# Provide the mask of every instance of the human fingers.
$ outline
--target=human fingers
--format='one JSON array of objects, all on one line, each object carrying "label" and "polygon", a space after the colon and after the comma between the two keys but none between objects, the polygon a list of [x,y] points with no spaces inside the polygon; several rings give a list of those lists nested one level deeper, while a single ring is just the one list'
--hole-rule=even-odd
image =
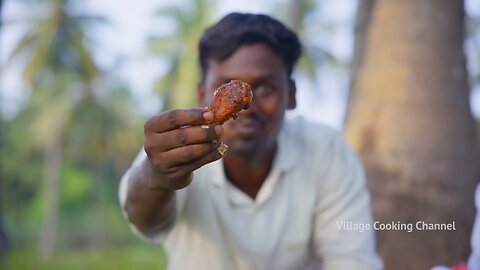
[{"label": "human fingers", "polygon": [[212,123],[214,117],[212,112],[207,110],[203,108],[196,108],[192,109],[176,109],[161,113],[157,115],[152,117],[146,122],[144,127],[145,133],[150,132],[155,132],[159,133],[177,129],[183,127],[187,126],[202,125]]},{"label": "human fingers", "polygon": [[186,164],[203,157],[213,151],[217,151],[221,144],[221,142],[217,142],[213,143],[207,143],[191,145],[173,149],[164,153],[163,152],[164,158],[169,161],[167,163],[168,167],[173,167],[182,165]]},{"label": "human fingers", "polygon": [[218,125],[216,126],[192,126],[184,128],[181,128],[162,133],[156,133],[148,140],[148,144],[156,144],[161,151],[167,151],[184,146],[197,144],[208,143],[214,142],[220,140],[223,133],[223,127]]},{"label": "human fingers", "polygon": [[215,148],[211,150],[204,155],[198,158],[186,163],[181,164],[177,166],[171,167],[168,171],[166,175],[171,179],[183,179],[187,175],[188,175],[199,168],[207,164],[222,158],[223,154],[222,155],[216,146]]}]

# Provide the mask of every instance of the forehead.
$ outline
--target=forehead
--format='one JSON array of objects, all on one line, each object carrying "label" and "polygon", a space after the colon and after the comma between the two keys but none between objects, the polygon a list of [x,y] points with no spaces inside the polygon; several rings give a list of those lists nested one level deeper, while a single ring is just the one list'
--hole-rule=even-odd
[{"label": "forehead", "polygon": [[218,61],[211,59],[208,60],[208,67],[206,77],[206,81],[217,80],[218,78],[233,79],[231,78],[242,79],[246,81],[260,77],[270,77],[283,78],[287,76],[287,72],[281,57],[265,44],[259,43],[248,45],[242,45],[228,58],[222,61]]}]

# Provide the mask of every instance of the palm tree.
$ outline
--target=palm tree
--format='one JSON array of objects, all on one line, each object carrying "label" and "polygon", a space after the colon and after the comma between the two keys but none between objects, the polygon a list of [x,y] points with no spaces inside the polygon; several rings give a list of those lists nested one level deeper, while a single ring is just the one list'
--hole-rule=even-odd
[{"label": "palm tree", "polygon": [[[319,37],[326,38],[322,35],[333,31],[334,25],[317,15],[320,11],[322,1],[304,0],[291,0],[287,6],[287,21],[291,28],[299,34],[304,44],[303,53],[299,62],[299,69],[303,72],[311,79],[315,81],[316,72],[321,64],[326,64],[332,67],[340,67],[345,66],[329,49],[314,43]],[[311,31],[315,31],[314,35]]]},{"label": "palm tree", "polygon": [[171,6],[158,10],[156,14],[159,18],[168,19],[176,25],[176,29],[170,34],[150,38],[149,45],[149,53],[155,56],[160,56],[168,62],[168,71],[161,78],[157,80],[155,88],[161,94],[164,99],[164,109],[176,107],[193,107],[196,103],[196,86],[199,80],[199,74],[197,48],[198,41],[203,30],[211,21],[211,16],[210,11],[213,4],[213,0],[192,0],[192,5],[188,5],[183,7],[175,6]]},{"label": "palm tree", "polygon": [[[333,31],[334,25],[317,16],[320,11],[322,1],[306,0],[291,0],[281,5],[276,6],[273,11],[274,16],[277,14],[284,14],[284,20],[300,37],[303,43],[303,51],[299,61],[298,67],[300,71],[306,74],[308,78],[315,82],[316,80],[316,72],[321,64],[326,64],[332,67],[339,67],[346,66],[333,53],[326,48],[319,45],[314,42],[323,34]],[[315,30],[314,34],[311,33]]]},{"label": "palm tree", "polygon": [[102,18],[73,14],[72,7],[74,1],[64,0],[45,0],[40,3],[46,12],[43,16],[39,16],[29,20],[28,31],[18,43],[9,60],[23,57],[27,59],[23,74],[25,80],[32,89],[31,97],[27,106],[37,111],[27,132],[34,134],[33,142],[36,147],[41,147],[44,155],[43,174],[43,211],[44,215],[39,242],[39,249],[42,255],[49,257],[55,248],[58,219],[59,189],[59,177],[62,161],[62,147],[66,124],[69,120],[70,112],[75,105],[76,100],[93,99],[92,84],[100,74],[94,62],[89,49],[86,44],[86,28],[90,23],[102,21]]},{"label": "palm tree", "polygon": [[480,162],[475,135],[474,122],[469,108],[467,76],[463,51],[464,29],[464,11],[463,1],[454,0],[442,1],[391,0],[383,1],[361,0],[358,12],[356,32],[357,36],[349,110],[345,130],[348,139],[359,152],[365,164],[373,202],[374,214],[377,220],[386,223],[398,222],[415,224],[418,220],[433,223],[455,223],[456,231],[428,231],[415,229],[410,233],[406,231],[377,231],[379,251],[385,261],[385,269],[428,269],[434,264],[452,265],[465,260],[468,254],[469,240],[474,213],[473,190],[480,177]]}]

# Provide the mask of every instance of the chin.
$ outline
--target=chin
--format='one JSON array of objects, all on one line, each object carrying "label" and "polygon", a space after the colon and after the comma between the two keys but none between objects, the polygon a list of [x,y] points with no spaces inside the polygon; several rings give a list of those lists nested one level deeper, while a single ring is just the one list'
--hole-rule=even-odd
[{"label": "chin", "polygon": [[251,157],[257,154],[261,147],[258,143],[257,141],[251,140],[236,140],[232,142],[230,142],[226,141],[225,143],[229,146],[228,151],[230,153],[238,156],[245,157]]}]

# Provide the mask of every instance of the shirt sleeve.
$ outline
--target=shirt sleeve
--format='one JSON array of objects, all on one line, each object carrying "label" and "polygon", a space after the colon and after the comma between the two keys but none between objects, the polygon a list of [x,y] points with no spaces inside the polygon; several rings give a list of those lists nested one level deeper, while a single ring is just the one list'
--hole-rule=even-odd
[{"label": "shirt sleeve", "polygon": [[346,270],[350,269],[365,270],[383,269],[383,264],[376,252],[375,241],[369,193],[366,187],[364,172],[361,163],[356,155],[349,147],[340,133],[337,133],[331,144],[329,154],[324,162],[328,163],[324,174],[319,176],[322,180],[315,208],[314,227],[314,244],[316,256],[322,261],[324,270]]},{"label": "shirt sleeve", "polygon": [[[122,177],[120,181],[119,190],[119,200],[122,212],[128,223],[128,214],[125,210],[125,206],[129,185],[129,180],[131,172],[134,168],[140,165],[141,163],[147,156],[143,148],[137,155],[129,169],[125,173]],[[150,236],[143,233],[135,227],[136,226],[129,222],[128,224],[132,233],[143,240],[150,242],[155,242],[155,237]]]},{"label": "shirt sleeve", "polygon": [[132,233],[141,239],[148,242],[157,243],[162,244],[164,241],[167,234],[172,228],[178,214],[178,210],[181,206],[185,200],[185,192],[177,191],[175,196],[176,202],[175,201],[176,209],[175,215],[172,219],[162,230],[156,233],[152,234],[146,234],[137,229],[135,225],[129,222],[128,221],[128,213],[126,212],[124,207],[126,202],[129,185],[130,173],[135,167],[140,165],[147,155],[143,148],[138,154],[132,163],[131,167],[127,170],[120,180],[119,191],[119,201],[122,211],[123,215],[126,219]]},{"label": "shirt sleeve", "polygon": [[125,217],[127,216],[126,212],[124,211],[124,207],[126,200],[128,189],[128,180],[130,176],[130,171],[135,167],[140,165],[141,163],[147,156],[144,150],[142,149],[137,155],[132,163],[131,167],[128,169],[122,177],[120,181],[119,190],[119,200],[121,207],[122,210]]}]

